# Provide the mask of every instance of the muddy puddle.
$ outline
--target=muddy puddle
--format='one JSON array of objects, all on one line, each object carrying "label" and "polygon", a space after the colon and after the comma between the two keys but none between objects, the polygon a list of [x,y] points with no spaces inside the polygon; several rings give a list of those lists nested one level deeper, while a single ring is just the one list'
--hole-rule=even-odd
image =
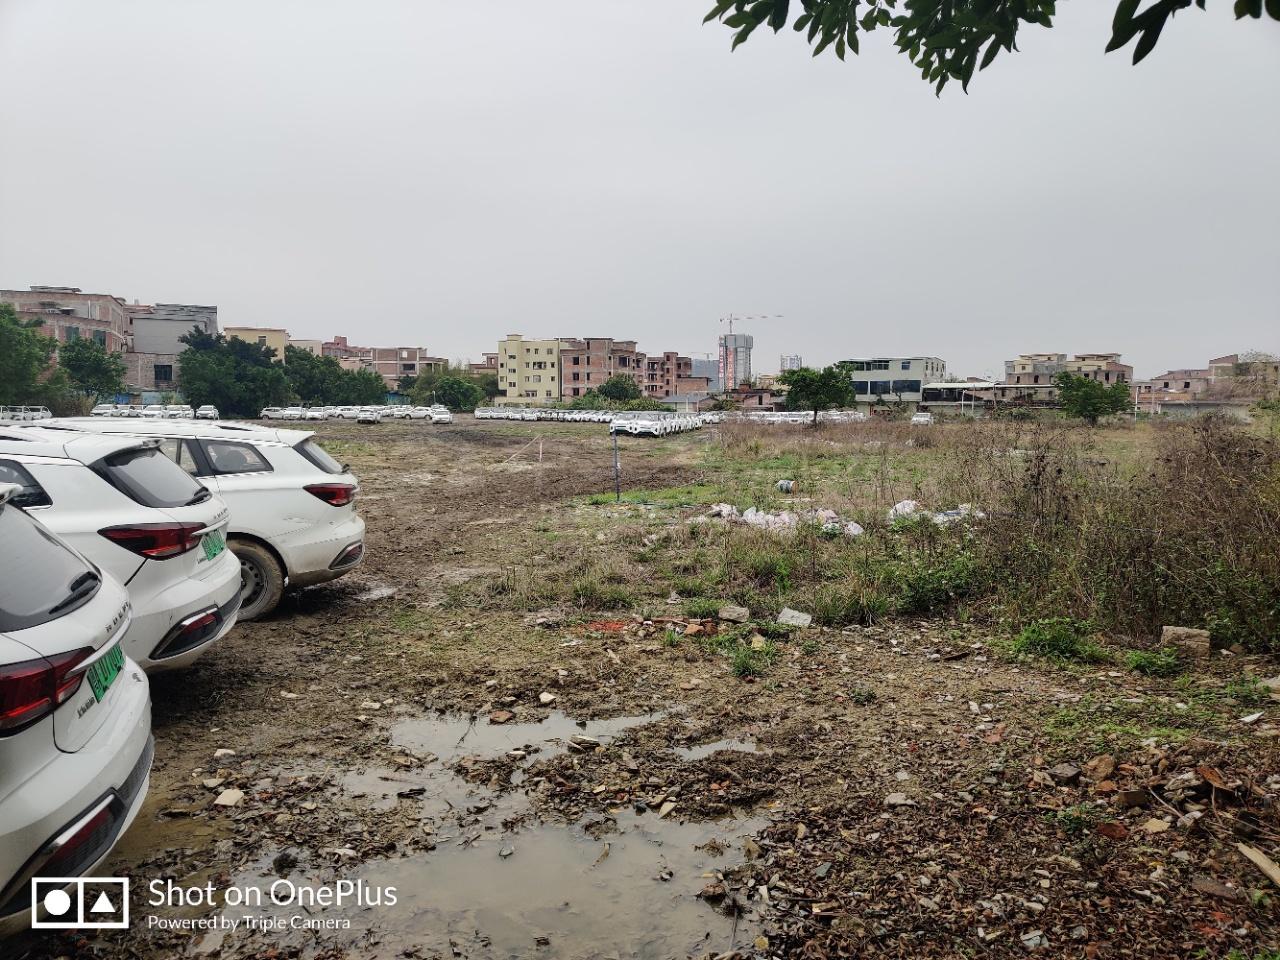
[{"label": "muddy puddle", "polygon": [[754,741],[734,738],[730,738],[688,747],[675,747],[674,752],[682,759],[688,761],[698,760],[721,751],[753,753],[768,752],[763,750]]},{"label": "muddy puddle", "polygon": [[[341,879],[395,892],[395,904],[317,908],[307,915],[318,921],[341,917],[351,925],[337,929],[290,929],[297,907],[268,905],[249,912],[282,918],[285,925],[268,931],[244,928],[211,932],[192,945],[200,954],[233,957],[288,945],[304,958],[339,949],[352,957],[446,956],[484,958],[545,957],[668,958],[750,949],[760,925],[751,910],[711,905],[697,895],[721,873],[745,861],[743,841],[767,825],[767,817],[741,811],[715,822],[685,822],[629,807],[591,814],[574,823],[542,823],[532,814],[524,788],[498,790],[464,780],[453,772],[460,760],[513,758],[523,769],[558,753],[607,744],[629,730],[662,718],[657,714],[583,722],[556,712],[540,723],[495,724],[454,714],[407,719],[391,726],[392,744],[422,761],[412,769],[373,768],[349,772],[340,780],[343,791],[390,815],[417,818],[425,849],[361,862],[334,859],[332,852],[288,851],[288,880],[295,885],[332,885]],[[232,878],[232,885],[267,889],[282,876],[278,849],[266,852]],[[725,749],[758,750],[752,741],[726,740],[689,749],[695,757]],[[247,912],[225,908],[230,917]]]},{"label": "muddy puddle", "polygon": [[487,719],[450,714],[402,721],[394,725],[391,732],[391,745],[405,748],[419,755],[431,754],[447,765],[464,756],[487,758],[519,754],[521,759],[546,759],[575,748],[609,743],[627,730],[660,720],[666,713],[654,713],[603,720],[578,721],[557,710],[540,722],[494,724]]}]

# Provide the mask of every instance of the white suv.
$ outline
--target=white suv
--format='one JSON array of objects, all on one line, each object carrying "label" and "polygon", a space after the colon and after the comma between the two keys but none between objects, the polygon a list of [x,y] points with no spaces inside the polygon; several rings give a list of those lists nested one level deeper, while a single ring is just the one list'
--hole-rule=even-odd
[{"label": "white suv", "polygon": [[123,588],[7,500],[21,491],[14,485],[0,485],[0,652],[0,938],[23,928],[31,918],[31,877],[75,877],[93,873],[140,810],[146,794],[152,758],[149,691],[145,675],[123,654],[120,639],[130,627],[130,603]]},{"label": "white suv", "polygon": [[33,426],[0,429],[0,482],[17,483],[23,492],[11,498],[11,506],[19,506],[127,587],[133,609],[133,623],[125,640],[125,652],[148,671],[187,666],[234,626],[240,601],[238,562],[226,548],[228,511],[224,502],[166,458],[156,442],[131,437],[79,434]]},{"label": "white suv", "polygon": [[162,452],[218,493],[230,507],[229,545],[241,562],[243,597],[240,620],[261,618],[277,606],[286,586],[305,586],[333,580],[357,568],[364,558],[364,522],[354,510],[359,485],[354,475],[315,443],[312,432],[225,422],[150,422],[101,418],[69,418],[51,421],[53,427],[160,438]]}]

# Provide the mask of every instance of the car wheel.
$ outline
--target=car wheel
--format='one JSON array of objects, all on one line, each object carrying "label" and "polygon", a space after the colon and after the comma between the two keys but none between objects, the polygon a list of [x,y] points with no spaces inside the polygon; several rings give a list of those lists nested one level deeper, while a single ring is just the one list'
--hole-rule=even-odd
[{"label": "car wheel", "polygon": [[239,614],[239,621],[252,621],[270,613],[279,604],[285,585],[285,574],[275,556],[264,547],[251,541],[233,540],[230,546],[241,565],[242,604]]}]

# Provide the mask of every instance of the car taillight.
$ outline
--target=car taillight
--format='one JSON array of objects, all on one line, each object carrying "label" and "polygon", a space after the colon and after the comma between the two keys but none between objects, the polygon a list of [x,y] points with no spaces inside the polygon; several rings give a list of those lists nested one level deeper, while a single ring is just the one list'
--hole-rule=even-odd
[{"label": "car taillight", "polygon": [[333,506],[344,506],[353,502],[355,498],[357,489],[354,485],[331,483],[307,485],[304,489],[318,498]]},{"label": "car taillight", "polygon": [[50,657],[0,666],[0,736],[10,734],[28,726],[51,712],[74,695],[84,679],[81,673],[71,675],[70,671],[92,654],[93,650],[83,649]]},{"label": "car taillight", "polygon": [[200,542],[201,537],[199,532],[205,528],[199,523],[150,523],[109,527],[98,531],[102,536],[142,556],[158,559],[165,559],[180,555],[194,549]]}]

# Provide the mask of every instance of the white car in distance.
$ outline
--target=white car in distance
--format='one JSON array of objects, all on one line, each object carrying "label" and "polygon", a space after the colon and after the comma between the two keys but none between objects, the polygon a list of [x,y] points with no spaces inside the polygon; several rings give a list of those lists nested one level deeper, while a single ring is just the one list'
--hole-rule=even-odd
[{"label": "white car in distance", "polygon": [[218,410],[215,406],[206,404],[201,406],[196,409],[194,419],[202,419],[216,420],[221,418]]},{"label": "white car in distance", "polygon": [[0,627],[0,939],[25,927],[31,918],[33,876],[74,877],[92,874],[134,819],[146,796],[152,759],[149,688],[143,672],[123,653],[121,639],[131,626],[130,604],[124,587],[65,544],[10,501],[22,488],[0,484]]},{"label": "white car in distance", "polygon": [[172,422],[159,424],[108,419],[70,418],[52,421],[54,427],[160,439],[160,451],[213,490],[226,502],[231,514],[227,543],[240,561],[243,604],[238,617],[245,621],[263,617],[277,606],[286,586],[299,587],[331,581],[355,569],[363,561],[365,524],[354,508],[359,483],[349,469],[336,461],[315,441],[313,432],[233,423]]},{"label": "white car in distance", "polygon": [[[44,429],[43,425],[0,429],[0,482],[17,483],[22,491],[11,500],[128,588],[134,621],[125,640],[125,652],[149,672],[189,665],[235,625],[239,603],[239,564],[226,548],[228,509],[221,499],[166,458],[155,440]],[[120,422],[103,418],[88,423]]]}]

